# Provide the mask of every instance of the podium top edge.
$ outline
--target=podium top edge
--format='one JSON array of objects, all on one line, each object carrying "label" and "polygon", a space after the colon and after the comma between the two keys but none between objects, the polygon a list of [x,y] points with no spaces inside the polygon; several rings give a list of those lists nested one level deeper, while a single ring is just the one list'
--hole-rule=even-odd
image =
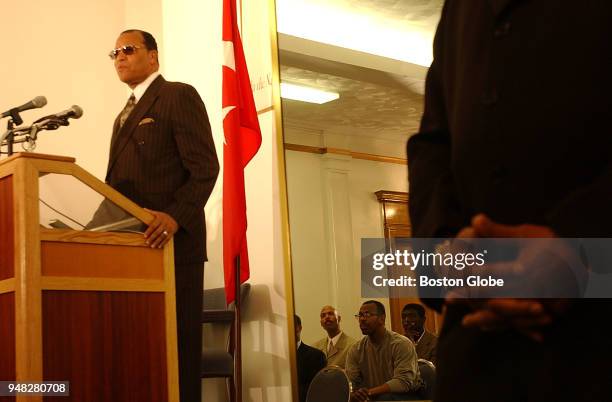
[{"label": "podium top edge", "polygon": [[48,160],[73,163],[77,160],[72,157],[60,156],[56,155],[44,154],[28,152],[19,152],[14,154],[8,158],[0,160],[0,165],[6,164],[19,158],[41,159]]}]

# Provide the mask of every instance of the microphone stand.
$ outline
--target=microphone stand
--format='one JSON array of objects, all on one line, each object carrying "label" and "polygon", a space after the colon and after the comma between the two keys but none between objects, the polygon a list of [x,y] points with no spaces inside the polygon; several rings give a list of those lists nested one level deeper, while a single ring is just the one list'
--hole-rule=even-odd
[{"label": "microphone stand", "polygon": [[[14,127],[14,121],[10,121],[6,132],[0,136],[0,146],[7,145],[8,147],[8,155],[10,156],[13,152],[13,145],[19,143],[28,143],[28,146],[22,145],[23,149],[27,152],[30,152],[34,150],[36,146],[37,134],[43,130],[55,130],[62,126],[68,126],[69,122],[65,119],[59,118],[54,119],[47,119],[41,120],[27,127]],[[14,138],[21,136],[18,140]]]},{"label": "microphone stand", "polygon": [[7,145],[7,153],[9,157],[13,154],[13,150],[14,134],[13,130],[14,126],[14,122],[13,119],[9,119],[7,126],[7,135],[6,139]]},{"label": "microphone stand", "polygon": [[[19,126],[19,125],[23,124],[23,121],[19,114],[17,108],[15,108],[10,110],[10,117],[12,117],[8,120],[7,127],[7,132],[5,133],[7,145],[7,153],[9,157],[13,154],[14,133],[13,129],[15,124]],[[4,138],[2,138],[1,144]]]}]

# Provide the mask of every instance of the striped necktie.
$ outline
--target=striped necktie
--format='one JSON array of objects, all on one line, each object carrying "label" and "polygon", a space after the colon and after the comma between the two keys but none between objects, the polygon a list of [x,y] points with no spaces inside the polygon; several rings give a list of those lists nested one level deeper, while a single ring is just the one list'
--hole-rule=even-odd
[{"label": "striped necktie", "polygon": [[328,340],[327,355],[328,356],[333,353],[334,349],[334,346],[331,340]]},{"label": "striped necktie", "polygon": [[120,115],[120,128],[122,127],[132,111],[134,109],[135,105],[135,97],[133,93],[128,100]]}]

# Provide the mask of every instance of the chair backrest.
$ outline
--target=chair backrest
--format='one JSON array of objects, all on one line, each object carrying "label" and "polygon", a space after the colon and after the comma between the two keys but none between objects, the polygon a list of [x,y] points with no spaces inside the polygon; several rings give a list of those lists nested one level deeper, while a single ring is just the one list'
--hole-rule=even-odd
[{"label": "chair backrest", "polygon": [[306,402],[348,402],[350,398],[350,382],[344,370],[338,366],[331,365],[320,370],[313,379],[307,393]]},{"label": "chair backrest", "polygon": [[225,293],[225,288],[214,288],[212,289],[204,289],[203,298],[203,310],[226,310]]},{"label": "chair backrest", "polygon": [[[226,304],[225,288],[219,288],[205,289],[203,299],[203,310],[234,310],[234,302],[228,307]],[[243,283],[240,287],[240,293],[241,301],[244,301],[248,294],[250,290],[250,283]]]},{"label": "chair backrest", "polygon": [[424,383],[424,387],[421,393],[424,399],[433,399],[433,393],[435,385],[436,374],[436,370],[434,364],[428,360],[422,359],[418,359],[418,366],[420,373],[422,379]]}]

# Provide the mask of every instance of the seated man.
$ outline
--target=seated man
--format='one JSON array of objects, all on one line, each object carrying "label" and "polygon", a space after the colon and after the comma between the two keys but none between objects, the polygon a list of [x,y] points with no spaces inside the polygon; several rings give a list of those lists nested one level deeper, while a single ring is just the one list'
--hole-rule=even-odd
[{"label": "seated man", "polygon": [[437,337],[433,334],[425,330],[424,325],[426,318],[425,309],[422,305],[414,303],[409,303],[404,306],[402,312],[402,325],[404,329],[404,335],[414,342],[418,358],[427,360],[435,364],[437,344]]},{"label": "seated man", "polygon": [[384,400],[411,400],[420,399],[419,392],[423,385],[417,365],[417,356],[414,345],[408,338],[385,328],[385,308],[380,302],[371,300],[363,303],[358,314],[359,325],[364,337],[352,346],[347,355],[346,372],[353,386],[351,401]]},{"label": "seated man", "polygon": [[340,328],[341,317],[334,307],[328,305],[321,308],[320,318],[320,322],[323,329],[327,332],[327,336],[315,343],[315,347],[320,350],[326,355],[327,365],[336,365],[345,368],[346,356],[351,345],[357,341],[344,333]]},{"label": "seated man", "polygon": [[326,365],[325,356],[321,351],[306,344],[301,341],[301,334],[302,328],[300,316],[294,315],[294,319],[295,333],[297,348],[296,358],[297,362],[298,387],[299,399],[300,402],[305,402],[309,386],[316,374]]}]

